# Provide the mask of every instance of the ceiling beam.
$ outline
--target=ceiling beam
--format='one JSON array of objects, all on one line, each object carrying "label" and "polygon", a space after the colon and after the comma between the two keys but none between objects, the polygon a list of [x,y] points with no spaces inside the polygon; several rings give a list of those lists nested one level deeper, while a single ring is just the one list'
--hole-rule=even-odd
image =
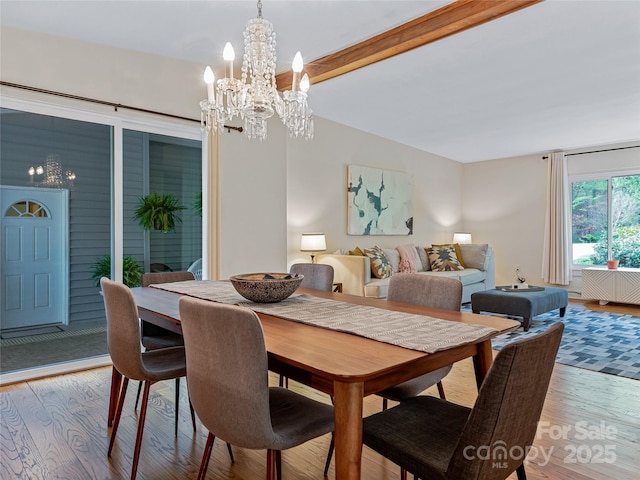
[{"label": "ceiling beam", "polygon": [[[479,25],[543,1],[544,0],[458,0],[454,2],[399,26],[339,51],[305,64],[305,71],[309,76],[311,84],[316,84],[392,57]],[[291,89],[292,71],[276,75],[276,82],[279,90]]]}]

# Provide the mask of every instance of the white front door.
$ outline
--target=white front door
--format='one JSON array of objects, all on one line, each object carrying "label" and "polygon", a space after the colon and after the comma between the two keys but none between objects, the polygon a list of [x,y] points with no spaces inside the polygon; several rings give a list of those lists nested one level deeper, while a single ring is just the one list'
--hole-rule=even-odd
[{"label": "white front door", "polygon": [[0,262],[0,329],[6,329],[51,324],[68,324],[68,202],[68,190],[43,188],[0,186],[0,217],[2,224],[2,234]]}]

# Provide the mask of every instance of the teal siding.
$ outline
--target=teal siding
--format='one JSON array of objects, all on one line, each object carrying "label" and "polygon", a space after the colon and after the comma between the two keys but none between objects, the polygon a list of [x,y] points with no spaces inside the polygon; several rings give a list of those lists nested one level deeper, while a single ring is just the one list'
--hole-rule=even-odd
[{"label": "teal siding", "polygon": [[[0,185],[35,186],[27,172],[30,166],[44,165],[47,155],[56,154],[64,168],[75,172],[76,179],[69,195],[69,323],[104,319],[103,300],[90,273],[96,260],[111,251],[111,157],[112,134],[110,126],[4,109],[0,109]],[[166,264],[175,270],[185,269],[196,259],[201,257],[201,218],[192,210],[195,196],[201,189],[201,151],[199,142],[132,131],[123,131],[124,164],[124,223],[124,254],[136,258],[141,265],[157,262]],[[153,232],[145,233],[133,217],[140,196],[152,190],[176,195],[187,209],[182,214],[182,221],[175,232],[164,234]],[[60,322],[64,319],[52,319],[52,323]]]}]

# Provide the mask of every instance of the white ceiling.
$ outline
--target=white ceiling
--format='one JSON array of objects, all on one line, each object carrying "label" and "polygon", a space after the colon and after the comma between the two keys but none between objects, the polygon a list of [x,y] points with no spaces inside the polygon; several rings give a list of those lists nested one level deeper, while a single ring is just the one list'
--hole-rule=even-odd
[{"label": "white ceiling", "polygon": [[[640,140],[640,0],[548,0],[520,11],[393,58],[313,86],[310,92],[310,103],[316,115],[461,162],[468,162]],[[221,51],[226,41],[232,41],[239,56],[243,45],[242,32],[247,21],[256,16],[256,1],[121,0],[50,1],[0,0],[0,24],[208,64],[221,64]],[[263,16],[273,23],[277,36],[279,72],[287,70],[296,50],[301,50],[307,62],[341,49],[445,5],[448,1],[369,0],[365,1],[263,0]]]}]

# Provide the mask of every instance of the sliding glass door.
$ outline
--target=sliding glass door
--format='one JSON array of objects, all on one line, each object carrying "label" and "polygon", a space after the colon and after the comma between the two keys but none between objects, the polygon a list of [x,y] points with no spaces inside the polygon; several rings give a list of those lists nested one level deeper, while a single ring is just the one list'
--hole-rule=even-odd
[{"label": "sliding glass door", "polygon": [[[0,127],[2,134],[0,141],[0,184],[5,192],[9,190],[21,190],[9,205],[3,202],[1,211],[3,236],[25,237],[31,231],[36,238],[36,245],[8,245],[2,256],[2,309],[0,323],[4,334],[7,326],[15,328],[13,324],[6,325],[5,318],[12,313],[13,303],[11,297],[18,292],[30,292],[29,296],[21,297],[19,308],[26,308],[30,304],[36,311],[46,307],[41,292],[52,289],[61,280],[67,284],[62,293],[68,296],[68,310],[51,317],[47,323],[64,326],[77,322],[85,322],[104,319],[104,305],[90,273],[97,258],[110,253],[111,231],[111,126],[5,109],[0,109]],[[62,211],[50,211],[54,229],[64,228],[63,235],[66,239],[67,251],[63,252],[66,260],[52,272],[41,268],[46,257],[57,253],[55,245],[44,245],[53,239],[42,237],[47,234],[34,220],[28,225],[15,228],[8,224],[11,207],[16,202],[28,202],[40,205],[46,210],[52,207],[47,197],[54,191],[64,192],[69,202]],[[14,262],[23,273],[9,277],[4,274]],[[32,316],[25,314],[19,327],[32,327]],[[39,285],[33,289],[28,283],[33,282],[32,269]]]},{"label": "sliding glass door", "polygon": [[[201,142],[193,140],[124,129],[123,136],[123,187],[123,222],[124,226],[123,255],[135,258],[146,271],[175,271],[186,270],[202,256],[202,212],[201,203],[202,193]],[[174,225],[166,231],[159,225],[145,225],[145,217],[136,216],[136,212],[148,205],[150,209],[158,199],[173,204],[176,208]]]},{"label": "sliding glass door", "polygon": [[[199,128],[173,127],[169,124],[136,122],[132,124],[107,117],[69,111],[35,107],[26,109],[0,108],[0,187],[2,191],[0,214],[2,237],[0,288],[0,331],[3,361],[0,373],[107,354],[104,306],[98,285],[99,277],[105,275],[127,283],[132,271],[185,270],[202,256],[202,218],[201,214],[202,160]],[[171,197],[179,207],[174,228],[164,231],[144,228],[136,214],[145,198],[154,193]],[[77,345],[92,345],[88,348],[72,348],[69,343],[72,336]],[[33,351],[51,349],[52,355],[33,355]],[[65,347],[41,343],[63,339]],[[89,339],[88,335],[103,335],[101,339]],[[116,262],[122,262],[122,268],[116,268]]]}]

